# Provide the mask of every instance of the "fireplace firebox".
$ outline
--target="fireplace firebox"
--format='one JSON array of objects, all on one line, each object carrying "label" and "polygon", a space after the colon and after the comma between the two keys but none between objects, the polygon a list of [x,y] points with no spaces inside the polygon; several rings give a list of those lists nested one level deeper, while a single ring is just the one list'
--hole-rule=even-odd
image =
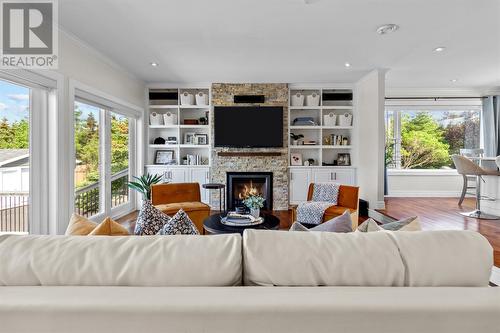
[{"label": "fireplace firebox", "polygon": [[273,200],[272,188],[273,178],[272,172],[227,172],[227,205],[228,210],[235,210],[239,207],[244,207],[243,200],[251,195],[259,195],[265,198],[263,210],[272,210]]}]

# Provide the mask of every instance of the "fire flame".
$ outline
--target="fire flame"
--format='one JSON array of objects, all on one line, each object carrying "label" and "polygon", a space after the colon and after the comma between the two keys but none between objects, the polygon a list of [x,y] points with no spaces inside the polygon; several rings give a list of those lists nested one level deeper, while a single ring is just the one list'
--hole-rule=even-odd
[{"label": "fire flame", "polygon": [[238,193],[238,196],[240,200],[243,200],[249,197],[249,196],[258,195],[260,194],[257,188],[253,186],[252,180],[251,182],[250,180],[250,184],[245,184],[243,190]]}]

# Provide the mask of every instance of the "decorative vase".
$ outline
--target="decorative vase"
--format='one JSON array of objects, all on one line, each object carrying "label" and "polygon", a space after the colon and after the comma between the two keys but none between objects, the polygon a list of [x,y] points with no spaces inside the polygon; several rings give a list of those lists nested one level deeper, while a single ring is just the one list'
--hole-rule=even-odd
[{"label": "decorative vase", "polygon": [[250,213],[253,217],[258,218],[260,217],[260,208],[250,208]]},{"label": "decorative vase", "polygon": [[298,145],[298,140],[294,140],[292,139],[291,141],[292,145]]}]

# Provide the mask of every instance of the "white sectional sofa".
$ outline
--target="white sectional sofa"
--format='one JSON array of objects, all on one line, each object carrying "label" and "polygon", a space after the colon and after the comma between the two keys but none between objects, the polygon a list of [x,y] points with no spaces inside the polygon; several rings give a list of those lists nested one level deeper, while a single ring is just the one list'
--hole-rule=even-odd
[{"label": "white sectional sofa", "polygon": [[491,246],[480,234],[464,231],[385,232],[338,234],[330,233],[262,231],[249,230],[243,235],[193,236],[111,237],[23,236],[0,236],[0,332],[135,332],[233,332],[243,333],[250,332],[310,332],[431,333],[500,332],[500,288],[487,287],[493,260]]}]

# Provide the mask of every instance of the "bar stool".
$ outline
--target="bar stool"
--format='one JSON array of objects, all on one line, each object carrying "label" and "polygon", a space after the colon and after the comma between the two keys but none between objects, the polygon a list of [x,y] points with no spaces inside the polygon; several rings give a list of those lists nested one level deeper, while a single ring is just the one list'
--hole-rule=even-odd
[{"label": "bar stool", "polygon": [[456,168],[457,172],[463,176],[475,176],[477,185],[476,186],[476,209],[471,212],[467,212],[459,213],[465,216],[474,218],[492,220],[500,219],[500,217],[484,213],[481,210],[481,202],[480,181],[483,180],[481,176],[500,176],[500,172],[493,170],[485,169],[481,167],[469,159],[463,156],[457,155],[451,155]]},{"label": "bar stool", "polygon": [[[471,194],[475,194],[476,187],[478,186],[476,180],[477,180],[475,176],[467,175],[463,175],[463,186],[461,196],[459,200],[459,206],[461,206],[467,194]],[[460,155],[466,157],[470,158],[479,157],[477,158],[483,157],[484,153],[484,149],[460,149]],[[473,190],[475,191],[472,193],[467,190]]]}]

